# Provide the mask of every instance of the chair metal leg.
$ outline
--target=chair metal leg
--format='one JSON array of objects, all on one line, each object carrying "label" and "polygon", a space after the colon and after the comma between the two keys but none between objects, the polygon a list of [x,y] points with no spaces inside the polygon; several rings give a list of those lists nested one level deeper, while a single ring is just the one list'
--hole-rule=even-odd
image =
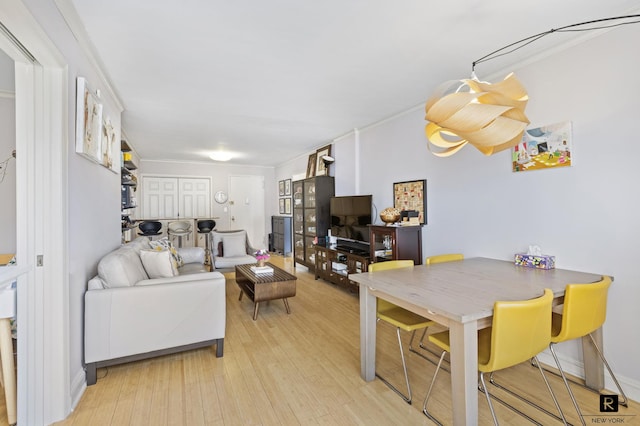
[{"label": "chair metal leg", "polygon": [[[553,391],[548,381],[543,369],[537,359],[537,357],[534,357],[536,364],[544,381],[560,416],[553,413],[520,395],[512,390],[496,382],[493,373],[490,374],[489,381],[492,385],[506,392],[533,407],[558,420],[563,422],[565,425],[569,425]],[[493,395],[490,396],[499,401],[513,411],[525,417],[530,420],[535,422],[534,420],[511,405],[501,400]]]},{"label": "chair metal leg", "polygon": [[[411,337],[409,344],[409,350],[424,359],[430,362],[435,366],[439,363],[428,357],[420,351],[413,347],[413,343],[415,335],[415,330]],[[423,332],[418,345],[420,348],[434,355],[435,357],[440,358],[440,355],[429,348],[425,346],[423,341],[427,331],[428,327],[426,327]],[[450,372],[445,366],[442,367],[445,371]]]},{"label": "chair metal leg", "polygon": [[608,371],[616,386],[619,392],[623,399],[619,404],[628,407],[628,400],[617,379],[602,352],[591,333],[590,332],[589,337],[591,341],[599,355]]},{"label": "chair metal leg", "polygon": [[401,396],[403,400],[409,404],[412,404],[412,396],[406,365],[402,344],[400,332],[400,328],[396,328],[396,332],[400,351],[405,379],[407,388],[408,396],[405,395],[389,382],[381,376],[376,372],[375,375],[389,387],[400,396]]},{"label": "chair metal leg", "polygon": [[582,425],[585,426],[586,424],[580,409],[572,391],[562,368],[555,352],[553,348],[554,344],[552,342],[549,347],[551,353],[557,366],[566,388],[568,392],[573,404],[575,409],[579,416]]},{"label": "chair metal leg", "polygon": [[436,380],[437,375],[439,371],[443,360],[446,354],[446,351],[442,351],[440,358],[435,370],[433,378],[426,395],[423,404],[423,414],[431,420],[440,426],[442,426],[441,422],[428,412],[427,407],[428,400],[429,398]]},{"label": "chair metal leg", "polygon": [[480,371],[479,378],[480,383],[479,390],[484,393],[491,413],[493,419],[494,425],[498,426],[499,425],[494,411],[489,392],[486,389],[486,385],[484,379],[484,373]]}]

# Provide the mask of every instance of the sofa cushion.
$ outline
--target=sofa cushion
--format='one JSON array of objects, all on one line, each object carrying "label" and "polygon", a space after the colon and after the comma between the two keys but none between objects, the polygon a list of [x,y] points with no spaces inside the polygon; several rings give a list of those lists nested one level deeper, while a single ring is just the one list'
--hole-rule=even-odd
[{"label": "sofa cushion", "polygon": [[135,285],[138,281],[147,279],[149,278],[135,248],[128,245],[126,245],[108,254],[101,259],[98,265],[98,276],[103,280],[105,288],[125,287]]},{"label": "sofa cushion", "polygon": [[205,272],[209,272],[203,263],[188,263],[178,269],[179,276],[180,275],[186,275]]},{"label": "sofa cushion", "polygon": [[226,236],[222,236],[222,240],[224,253],[224,257],[235,257],[242,256],[246,255],[246,237],[243,235],[230,235]]},{"label": "sofa cushion", "polygon": [[247,264],[256,264],[256,258],[250,255],[243,255],[245,256],[229,257],[214,257],[214,264],[216,269],[224,269],[235,268],[236,265]]},{"label": "sofa cushion", "polygon": [[171,241],[166,237],[161,239],[149,242],[150,247],[156,249],[160,248],[168,250],[171,254],[174,260],[175,260],[178,268],[184,265],[184,262],[180,254],[173,245]]},{"label": "sofa cushion", "polygon": [[[245,246],[246,244],[246,231],[242,230],[228,232],[212,231],[211,233],[213,241],[211,248],[213,253],[211,254],[215,257],[222,256],[218,252],[218,245],[222,242],[224,237],[228,237],[232,236],[241,235],[245,240]],[[243,254],[247,254],[244,251]]]},{"label": "sofa cushion", "polygon": [[140,258],[145,269],[150,279],[157,278],[169,278],[178,275],[176,263],[169,250],[164,249],[160,250],[154,249],[144,249],[140,251]]}]

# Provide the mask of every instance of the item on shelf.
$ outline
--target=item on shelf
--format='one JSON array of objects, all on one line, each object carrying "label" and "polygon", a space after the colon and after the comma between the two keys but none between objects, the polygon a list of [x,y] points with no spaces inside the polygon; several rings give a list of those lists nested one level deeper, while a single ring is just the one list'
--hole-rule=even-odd
[{"label": "item on shelf", "polygon": [[399,209],[394,207],[388,207],[381,211],[380,216],[381,220],[386,224],[389,225],[398,222],[401,216],[401,213]]}]

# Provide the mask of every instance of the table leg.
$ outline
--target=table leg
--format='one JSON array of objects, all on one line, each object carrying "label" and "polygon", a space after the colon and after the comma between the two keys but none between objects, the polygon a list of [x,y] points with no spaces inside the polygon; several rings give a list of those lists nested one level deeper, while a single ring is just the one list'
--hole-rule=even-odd
[{"label": "table leg", "polygon": [[291,313],[287,298],[283,298],[283,300],[286,310],[287,314],[290,314]]},{"label": "table leg", "polygon": [[243,290],[240,290],[240,292],[239,299],[237,300],[241,301],[243,296],[243,292],[244,294]]},{"label": "table leg", "polygon": [[11,333],[10,318],[2,318],[0,321],[0,354],[5,395],[7,416],[9,425],[17,423],[17,404],[16,375],[14,362],[13,347]]},{"label": "table leg", "polygon": [[361,361],[361,377],[366,381],[372,381],[375,377],[376,327],[376,298],[369,290],[367,286],[361,285],[359,293],[360,303],[360,339]]},{"label": "table leg", "polygon": [[[584,365],[585,385],[597,391],[604,389],[604,365],[596,350],[591,342],[589,336],[582,337],[582,346]],[[603,350],[603,337],[602,328],[599,328],[592,333],[593,336],[600,349]]]},{"label": "table leg", "polygon": [[453,425],[478,425],[478,398],[477,383],[478,379],[477,348],[477,322],[465,323],[450,323],[451,368],[453,421]]},{"label": "table leg", "polygon": [[254,311],[253,318],[254,322],[257,318],[259,307],[259,302],[255,302],[254,307]]}]

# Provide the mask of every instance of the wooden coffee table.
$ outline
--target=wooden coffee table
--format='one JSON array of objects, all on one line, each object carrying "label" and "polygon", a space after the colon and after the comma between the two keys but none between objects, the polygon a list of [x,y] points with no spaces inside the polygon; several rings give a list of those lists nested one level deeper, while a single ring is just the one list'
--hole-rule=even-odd
[{"label": "wooden coffee table", "polygon": [[236,265],[236,281],[241,290],[239,300],[241,300],[244,293],[255,303],[254,308],[253,321],[257,319],[260,302],[277,299],[283,299],[287,314],[290,314],[290,309],[287,298],[295,296],[296,292],[296,283],[297,277],[289,273],[270,263],[265,264],[273,268],[273,274],[255,274],[250,268],[256,264]]}]

